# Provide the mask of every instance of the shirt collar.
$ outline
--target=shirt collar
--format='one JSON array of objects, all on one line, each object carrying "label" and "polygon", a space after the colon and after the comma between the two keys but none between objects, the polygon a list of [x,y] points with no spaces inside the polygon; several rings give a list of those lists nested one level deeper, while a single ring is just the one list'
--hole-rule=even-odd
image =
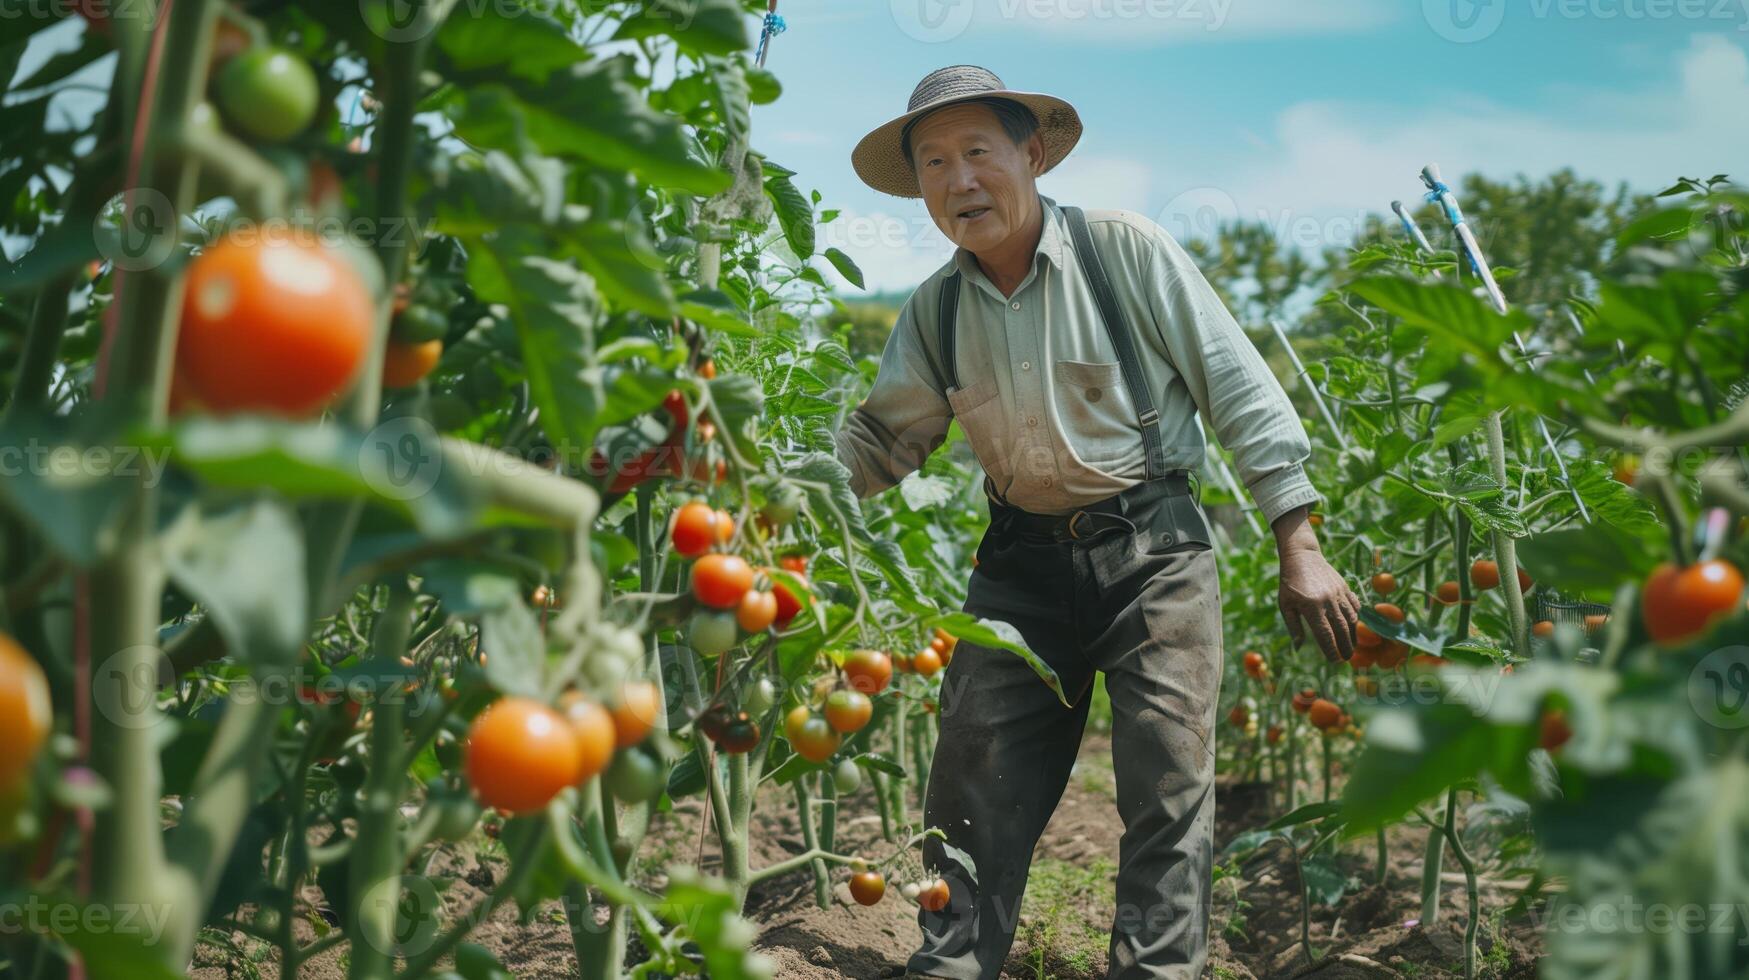
[{"label": "shirt collar", "polygon": [[[1066,230],[1060,208],[1052,198],[1039,194],[1042,216],[1042,227],[1035,254],[1044,256],[1056,265],[1059,270],[1064,269],[1064,241]],[[983,274],[977,263],[976,256],[963,246],[958,246],[954,254],[954,267],[968,278],[982,278]]]}]

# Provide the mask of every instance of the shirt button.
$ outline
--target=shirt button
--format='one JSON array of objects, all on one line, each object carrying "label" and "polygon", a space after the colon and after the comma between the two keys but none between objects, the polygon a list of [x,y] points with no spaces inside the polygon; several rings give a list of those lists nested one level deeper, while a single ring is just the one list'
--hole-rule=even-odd
[{"label": "shirt button", "polygon": [[1042,485],[1049,487],[1052,483],[1052,479],[1047,476],[1041,479]]},{"label": "shirt button", "polygon": [[1037,423],[1036,417],[1028,417],[1027,423],[1029,426],[1036,427]]},{"label": "shirt button", "polygon": [[1021,304],[1017,301],[1012,303],[1011,304],[1011,309],[1017,311],[1021,309]]},{"label": "shirt button", "polygon": [[1023,370],[1030,370],[1030,361],[1023,361],[1021,365]]}]

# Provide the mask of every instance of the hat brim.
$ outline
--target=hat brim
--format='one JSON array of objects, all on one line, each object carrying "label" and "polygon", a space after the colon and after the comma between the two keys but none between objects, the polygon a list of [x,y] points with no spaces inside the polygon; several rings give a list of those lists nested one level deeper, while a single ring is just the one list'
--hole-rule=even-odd
[{"label": "hat brim", "polygon": [[858,142],[852,153],[853,168],[865,183],[877,190],[898,197],[916,199],[922,197],[914,170],[902,151],[902,133],[908,123],[918,117],[953,104],[995,97],[1007,98],[1027,106],[1037,119],[1046,157],[1043,172],[1049,172],[1073,149],[1082,134],[1082,125],[1077,112],[1069,102],[1047,94],[1003,89],[982,91],[941,99],[892,119],[870,132]]}]

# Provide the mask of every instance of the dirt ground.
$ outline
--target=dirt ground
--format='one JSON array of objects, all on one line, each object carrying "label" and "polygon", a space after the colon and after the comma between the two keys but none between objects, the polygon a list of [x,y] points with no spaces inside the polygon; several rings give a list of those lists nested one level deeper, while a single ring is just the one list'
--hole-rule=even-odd
[{"label": "dirt ground", "polygon": [[[1218,978],[1462,977],[1463,890],[1460,883],[1446,885],[1441,922],[1434,930],[1408,924],[1419,918],[1419,880],[1425,832],[1399,827],[1388,840],[1389,881],[1348,892],[1336,907],[1313,905],[1309,940],[1319,958],[1310,966],[1300,944],[1299,881],[1282,847],[1265,848],[1243,866],[1241,875],[1217,884],[1207,976]],[[1035,854],[1019,932],[1002,976],[1032,980],[1089,980],[1104,977],[1119,834],[1108,738],[1089,732],[1063,799]],[[815,905],[811,875],[805,870],[761,883],[750,892],[746,914],[760,927],[756,947],[772,958],[783,980],[878,978],[903,964],[919,937],[915,907],[890,890],[872,909],[851,904],[841,885],[830,909]],[[512,908],[502,908],[469,937],[491,949],[519,978],[568,978],[578,976],[562,909],[550,902],[522,927]],[[1484,891],[1479,975],[1500,978],[1534,977],[1538,942],[1531,930],[1495,915],[1513,897],[1506,888]],[[200,950],[193,975],[202,979],[276,977],[275,949],[238,933],[216,934]],[[803,850],[790,792],[768,785],[756,810],[752,865],[757,868]],[[434,874],[455,877],[443,900],[451,915],[473,907],[505,866],[466,842],[436,860]],[[702,807],[694,798],[661,818],[642,852],[654,870],[665,861],[692,863],[699,858]],[[896,846],[883,841],[871,787],[841,802],[837,850],[882,859]],[[1236,834],[1268,820],[1261,785],[1221,782],[1217,797],[1217,852]],[[1354,882],[1372,882],[1375,870],[1372,844],[1352,845],[1339,864]],[[345,951],[336,947],[305,964],[299,976],[327,980],[345,976]],[[713,868],[717,857],[706,835],[703,866]],[[319,909],[322,894],[312,886],[305,897]],[[302,921],[297,928],[307,941],[315,933]]]}]

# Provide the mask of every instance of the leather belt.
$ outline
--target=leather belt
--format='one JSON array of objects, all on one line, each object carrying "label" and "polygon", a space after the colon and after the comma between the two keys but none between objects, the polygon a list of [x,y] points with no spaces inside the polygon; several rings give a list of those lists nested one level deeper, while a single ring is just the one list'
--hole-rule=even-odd
[{"label": "leather belt", "polygon": [[1111,530],[1136,531],[1136,524],[1129,516],[1141,513],[1160,498],[1192,494],[1193,481],[1188,471],[1171,471],[1156,479],[1139,483],[1115,495],[1093,502],[1065,515],[1035,514],[991,500],[992,523],[1035,537],[1048,537],[1059,543],[1088,540]]}]

